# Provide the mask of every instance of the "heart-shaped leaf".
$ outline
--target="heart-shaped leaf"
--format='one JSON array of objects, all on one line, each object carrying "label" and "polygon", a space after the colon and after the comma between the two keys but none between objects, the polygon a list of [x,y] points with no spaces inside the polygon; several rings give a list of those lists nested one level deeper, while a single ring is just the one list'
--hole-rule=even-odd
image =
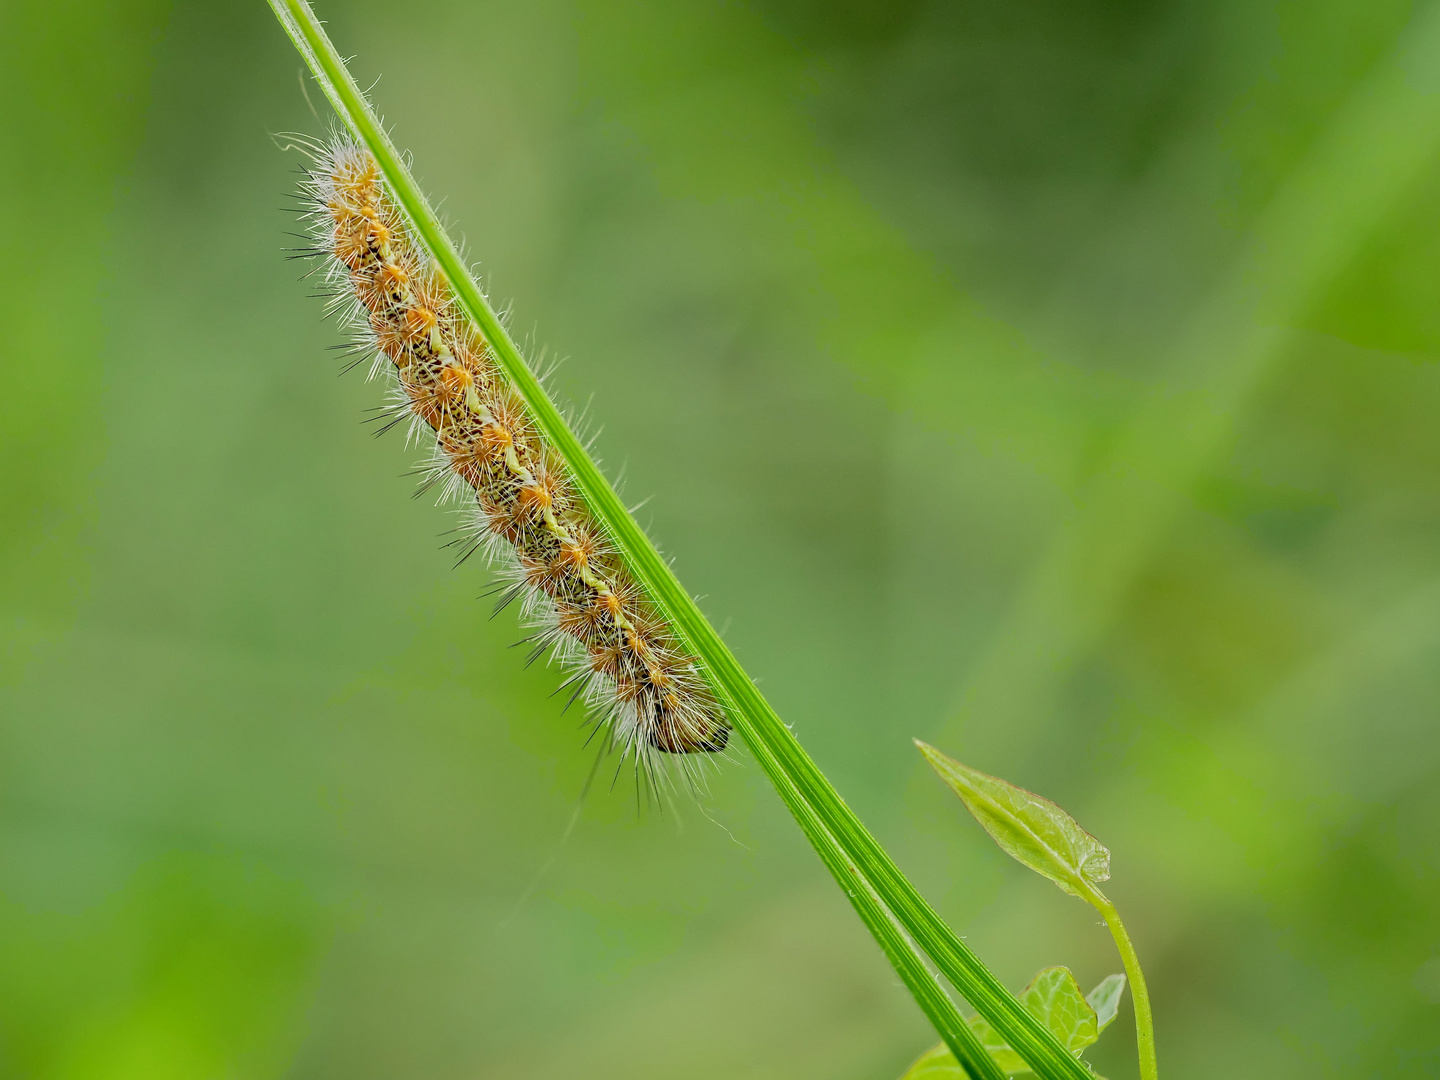
[{"label": "heart-shaped leaf", "polygon": [[[1035,975],[1019,997],[1026,1009],[1044,1024],[1069,1051],[1077,1056],[1097,1039],[1101,1030],[1113,1021],[1125,980],[1123,976],[1111,976],[1101,982],[1087,999],[1068,968],[1056,966],[1043,969]],[[946,1046],[942,1043],[923,1054],[903,1076],[901,1080],[969,1080]],[[998,1066],[1010,1077],[1032,1072],[1027,1064],[982,1017],[974,1016],[967,1022]],[[1103,1017],[1092,1002],[1093,998],[1107,1011]]]},{"label": "heart-shaped leaf", "polygon": [[1086,999],[1070,970],[1062,965],[1043,969],[1037,973],[1019,997],[1023,1005],[1049,1028],[1066,1048],[1077,1055],[1098,1039],[1099,1032],[1096,1012]]},{"label": "heart-shaped leaf", "polygon": [[1110,852],[1053,802],[1017,786],[964,765],[917,739],[916,744],[938,774],[954,789],[969,810],[1000,847],[1023,864],[1055,882],[1062,890],[1093,903],[1096,883],[1109,879]]}]

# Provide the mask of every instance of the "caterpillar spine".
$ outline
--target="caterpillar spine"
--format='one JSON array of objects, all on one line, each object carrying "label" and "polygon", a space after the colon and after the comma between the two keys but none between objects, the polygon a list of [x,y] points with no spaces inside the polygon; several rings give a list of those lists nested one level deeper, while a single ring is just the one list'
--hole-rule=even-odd
[{"label": "caterpillar spine", "polygon": [[392,388],[385,429],[410,419],[409,437],[433,445],[424,480],[467,508],[461,560],[481,549],[508,579],[498,607],[522,597],[524,619],[533,629],[531,662],[552,649],[569,671],[570,702],[584,698],[589,723],[653,782],[658,756],[720,752],[728,742],[729,726],[713,694],[677,637],[606,539],[605,531],[578,496],[563,459],[546,443],[498,366],[487,342],[458,310],[449,285],[412,234],[368,150],[340,136],[327,143],[301,143],[313,159],[302,186],[314,247],[303,254],[323,257],[332,291],[331,308],[345,313],[356,332],[357,363],[373,353],[372,377],[388,371]]}]

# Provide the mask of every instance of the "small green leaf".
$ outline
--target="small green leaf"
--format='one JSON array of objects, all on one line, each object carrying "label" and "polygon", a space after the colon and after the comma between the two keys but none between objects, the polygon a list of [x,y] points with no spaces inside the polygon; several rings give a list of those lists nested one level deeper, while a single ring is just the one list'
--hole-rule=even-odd
[{"label": "small green leaf", "polygon": [[1086,999],[1069,969],[1062,966],[1041,969],[1019,997],[1027,1010],[1043,1022],[1066,1048],[1076,1055],[1099,1038],[1097,1013]]},{"label": "small green leaf", "polygon": [[1098,1031],[1102,1031],[1116,1018],[1126,982],[1126,977],[1122,974],[1112,974],[1100,982],[1085,998],[1096,1013]]},{"label": "small green leaf", "polygon": [[[1034,976],[1019,998],[1024,1007],[1050,1030],[1064,1047],[1078,1057],[1083,1050],[1097,1040],[1100,1031],[1113,1020],[1124,985],[1124,976],[1111,976],[1101,982],[1087,1000],[1068,968],[1056,966],[1043,969]],[[1008,1077],[1027,1074],[1033,1070],[982,1017],[975,1015],[967,1021],[985,1049]],[[940,1043],[922,1055],[903,1076],[901,1080],[968,1080],[945,1043]],[[1099,1002],[1107,1011],[1102,1019],[1091,999]]]},{"label": "small green leaf", "polygon": [[946,1044],[942,1041],[921,1055],[902,1076],[900,1080],[969,1080],[968,1076],[960,1066]]},{"label": "small green leaf", "polygon": [[996,1064],[1009,1076],[1032,1072],[1029,1065],[1014,1051],[983,1017],[977,1015],[969,1018],[968,1023]]},{"label": "small green leaf", "polygon": [[1055,882],[1063,890],[1093,903],[1094,885],[1109,878],[1110,852],[1057,805],[1038,795],[956,761],[917,739],[916,744],[938,774],[954,789],[969,810],[1000,847],[1023,864]]},{"label": "small green leaf", "polygon": [[[946,1044],[942,1042],[928,1050],[910,1066],[900,1080],[971,1080],[958,1063]],[[971,1017],[968,1023],[997,1064],[1006,1075],[1011,1077],[1032,1072],[1027,1063],[1015,1053],[983,1018],[977,1015]]]}]

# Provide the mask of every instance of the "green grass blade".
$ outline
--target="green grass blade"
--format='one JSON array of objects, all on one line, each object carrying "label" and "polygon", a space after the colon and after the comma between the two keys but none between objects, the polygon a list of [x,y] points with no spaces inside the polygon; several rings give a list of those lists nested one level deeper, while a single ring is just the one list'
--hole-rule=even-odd
[{"label": "green grass blade", "polygon": [[959,1059],[980,1080],[1004,1079],[930,972],[921,951],[1044,1080],[1089,1080],[1091,1074],[1024,1008],[924,900],[836,792],[762,696],[645,535],[535,377],[484,296],[305,0],[268,0],[344,124],[373,153],[397,199],[453,288],[458,302],[488,340],[499,364],[526,402],[543,437],[567,460],[582,498],[609,530],[611,541],[701,664],[735,727],[812,844],[923,1009]]}]

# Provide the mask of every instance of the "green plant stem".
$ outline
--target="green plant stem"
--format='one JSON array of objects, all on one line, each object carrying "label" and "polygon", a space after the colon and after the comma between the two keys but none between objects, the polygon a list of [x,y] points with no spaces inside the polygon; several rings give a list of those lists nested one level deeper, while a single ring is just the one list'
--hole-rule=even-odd
[{"label": "green plant stem", "polygon": [[491,345],[499,364],[529,407],[537,428],[569,465],[583,499],[609,531],[612,542],[700,663],[741,737],[914,996],[958,1058],[978,1080],[1003,1080],[999,1071],[973,1034],[930,974],[917,945],[952,984],[1044,1080],[1089,1080],[1092,1074],[1011,994],[924,900],[845,803],[762,696],[645,535],[541,386],[481,291],[305,0],[268,0],[342,120],[375,157],[399,203],[455,291],[457,301]]},{"label": "green plant stem", "polygon": [[1135,1015],[1138,1055],[1142,1080],[1158,1080],[1153,1020],[1148,990],[1137,954],[1115,906],[1099,890],[1093,890],[1094,896],[1085,898],[1101,912],[1116,944],[1129,981]]},{"label": "green plant stem", "polygon": [[857,913],[875,938],[920,1007],[972,1080],[1005,1080],[1005,1074],[985,1049],[891,915],[884,907],[872,888],[863,880],[815,814],[807,809],[795,814],[798,823],[827,867],[847,893]]}]

